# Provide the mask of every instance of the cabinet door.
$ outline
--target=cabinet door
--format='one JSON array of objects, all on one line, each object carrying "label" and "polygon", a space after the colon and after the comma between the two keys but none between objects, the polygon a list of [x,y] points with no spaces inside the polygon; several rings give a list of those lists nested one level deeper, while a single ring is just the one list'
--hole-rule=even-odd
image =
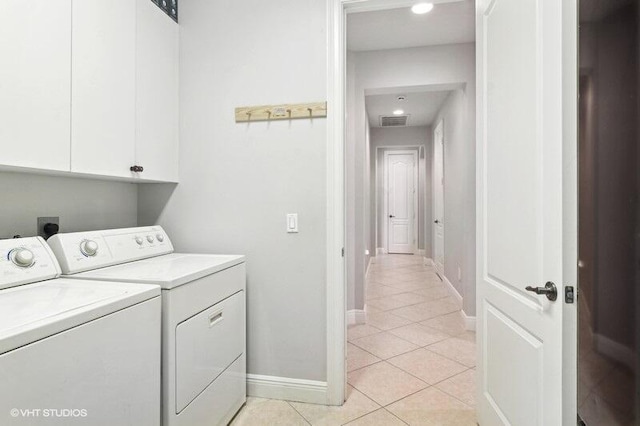
[{"label": "cabinet door", "polygon": [[130,167],[134,164],[135,144],[135,50],[136,10],[135,3],[130,0],[73,0],[72,67],[72,149],[71,169],[75,172],[124,177],[131,177]]},{"label": "cabinet door", "polygon": [[0,0],[0,164],[5,165],[68,171],[70,166],[70,102],[71,48],[71,0]]},{"label": "cabinet door", "polygon": [[138,175],[143,179],[147,179],[178,182],[178,157],[179,83],[178,79],[179,59],[179,26],[174,21],[149,0],[137,0],[137,18],[136,103],[136,164],[143,167],[144,171]]}]

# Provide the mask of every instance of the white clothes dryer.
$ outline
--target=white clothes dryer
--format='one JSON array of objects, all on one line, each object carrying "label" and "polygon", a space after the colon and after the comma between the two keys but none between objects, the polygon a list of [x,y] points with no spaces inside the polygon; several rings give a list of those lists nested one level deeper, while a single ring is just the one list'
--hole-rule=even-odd
[{"label": "white clothes dryer", "polygon": [[79,279],[161,285],[162,291],[162,418],[164,426],[189,426],[227,424],[246,401],[245,259],[242,255],[175,254],[169,237],[160,226],[54,235],[47,241],[61,263],[63,276]]}]

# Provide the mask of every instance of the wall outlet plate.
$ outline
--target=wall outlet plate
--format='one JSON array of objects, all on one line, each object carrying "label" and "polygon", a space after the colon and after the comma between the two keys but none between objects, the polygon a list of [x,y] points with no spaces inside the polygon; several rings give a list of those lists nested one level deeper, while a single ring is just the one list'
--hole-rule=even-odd
[{"label": "wall outlet plate", "polygon": [[44,226],[49,223],[51,223],[59,225],[59,217],[38,217],[37,220],[37,235],[41,237],[46,239],[48,237],[44,231]]}]

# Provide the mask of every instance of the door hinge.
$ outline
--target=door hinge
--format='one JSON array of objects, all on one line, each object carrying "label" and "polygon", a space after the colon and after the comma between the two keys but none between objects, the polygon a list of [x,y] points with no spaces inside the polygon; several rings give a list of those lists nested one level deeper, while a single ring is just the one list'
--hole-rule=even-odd
[{"label": "door hinge", "polygon": [[344,246],[341,250],[341,257],[344,257],[345,255],[345,250]]},{"label": "door hinge", "polygon": [[575,294],[574,287],[572,286],[566,286],[565,289],[565,303],[569,304],[573,304],[575,300]]}]

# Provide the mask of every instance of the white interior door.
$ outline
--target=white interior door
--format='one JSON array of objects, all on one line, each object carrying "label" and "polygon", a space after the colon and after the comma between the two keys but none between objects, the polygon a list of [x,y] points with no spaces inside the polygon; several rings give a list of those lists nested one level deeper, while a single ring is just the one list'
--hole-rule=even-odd
[{"label": "white interior door", "polygon": [[433,192],[434,196],[433,209],[433,227],[434,249],[434,261],[437,271],[444,275],[444,175],[444,144],[443,121],[440,121],[434,131],[434,153],[433,176]]},{"label": "white interior door", "polygon": [[[575,189],[566,182],[575,182],[575,142],[571,136],[576,123],[569,107],[576,99],[564,99],[573,95],[571,79],[562,80],[576,68],[576,63],[563,62],[572,50],[563,38],[577,30],[563,24],[571,1],[543,0],[483,0],[478,2],[478,60],[479,84],[478,207],[478,273],[477,290],[479,399],[478,404],[478,420],[481,425],[561,425],[576,421],[575,413],[563,418],[563,409],[573,403],[563,388],[569,389],[576,379],[571,359],[563,358],[564,343],[575,331],[575,312],[564,300],[564,285],[576,285],[568,279],[577,264],[565,261],[569,251],[573,257],[575,216]],[[546,295],[526,290],[527,285],[544,289],[547,282],[553,282],[557,288],[557,301],[549,300]]]},{"label": "white interior door", "polygon": [[414,254],[416,243],[415,227],[417,218],[416,210],[417,206],[417,153],[413,151],[391,151],[385,153],[386,176],[387,212],[388,224],[387,229],[388,253]]}]

